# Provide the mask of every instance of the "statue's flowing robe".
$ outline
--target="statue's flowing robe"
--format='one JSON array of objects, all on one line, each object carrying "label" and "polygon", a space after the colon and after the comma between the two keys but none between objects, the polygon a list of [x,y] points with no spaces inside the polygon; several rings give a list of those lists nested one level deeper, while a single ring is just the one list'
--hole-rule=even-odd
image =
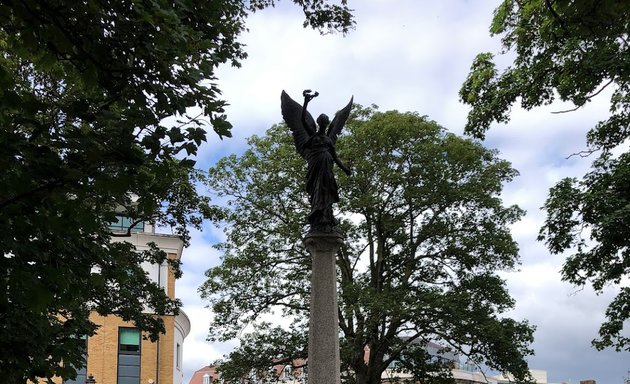
[{"label": "statue's flowing robe", "polygon": [[317,133],[310,138],[304,147],[305,151],[305,157],[307,161],[307,180],[306,189],[310,196],[311,208],[311,212],[308,219],[312,227],[332,227],[337,224],[333,216],[332,204],[339,202],[338,187],[333,172],[334,159],[332,153],[334,150],[333,144],[331,139],[323,134]]}]

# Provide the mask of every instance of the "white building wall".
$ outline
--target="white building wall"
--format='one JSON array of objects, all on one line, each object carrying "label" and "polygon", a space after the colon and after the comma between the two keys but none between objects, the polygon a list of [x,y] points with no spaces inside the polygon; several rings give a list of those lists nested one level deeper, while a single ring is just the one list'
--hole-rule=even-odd
[{"label": "white building wall", "polygon": [[152,282],[156,282],[167,294],[167,284],[168,270],[168,266],[165,262],[161,265],[146,262],[141,264],[143,269],[147,273]]},{"label": "white building wall", "polygon": [[188,316],[181,309],[180,312],[175,319],[173,352],[174,350],[173,359],[173,384],[182,384],[183,380],[183,349],[185,337],[189,334],[191,326]]}]

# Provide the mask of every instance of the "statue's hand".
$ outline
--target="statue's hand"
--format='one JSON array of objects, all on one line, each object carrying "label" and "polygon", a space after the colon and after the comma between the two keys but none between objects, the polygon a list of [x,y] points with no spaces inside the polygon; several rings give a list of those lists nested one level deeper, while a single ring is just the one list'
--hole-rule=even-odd
[{"label": "statue's hand", "polygon": [[313,92],[309,89],[303,91],[303,95],[306,101],[310,101],[311,100],[319,95],[319,93],[317,92],[311,93]]},{"label": "statue's hand", "polygon": [[352,175],[352,171],[348,168],[344,168],[341,170],[345,171],[343,172],[346,173],[347,176],[351,176]]}]

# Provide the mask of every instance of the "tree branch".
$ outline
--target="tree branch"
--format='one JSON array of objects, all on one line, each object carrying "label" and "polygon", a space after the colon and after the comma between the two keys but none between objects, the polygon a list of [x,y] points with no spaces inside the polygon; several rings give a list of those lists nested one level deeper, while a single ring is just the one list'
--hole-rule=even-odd
[{"label": "tree branch", "polygon": [[[586,96],[585,99],[589,101],[594,97],[598,95],[606,88],[612,83],[614,82],[615,78],[612,78],[609,82],[604,85],[598,90],[594,93]],[[571,112],[575,111],[582,107],[585,104],[580,104],[582,105],[578,105],[574,108],[566,110],[556,111],[550,112],[553,114],[559,114]]]},{"label": "tree branch", "polygon": [[569,33],[564,23],[564,22],[555,10],[554,10],[550,0],[545,0],[545,3],[547,6],[552,15],[556,20],[565,33],[569,34]]},{"label": "tree branch", "polygon": [[1,202],[0,205],[0,209],[3,209],[7,206],[14,203],[19,200],[23,199],[41,192],[46,191],[50,192],[57,187],[64,184],[61,179],[56,179],[34,189],[15,196]]}]

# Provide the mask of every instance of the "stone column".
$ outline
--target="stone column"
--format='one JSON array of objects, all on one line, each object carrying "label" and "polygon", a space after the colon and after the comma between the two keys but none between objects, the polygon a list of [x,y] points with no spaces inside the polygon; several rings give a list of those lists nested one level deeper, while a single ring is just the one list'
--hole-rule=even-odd
[{"label": "stone column", "polygon": [[309,333],[308,362],[308,384],[340,384],[340,366],[339,333],[336,282],[336,255],[344,239],[341,234],[334,232],[327,233],[321,232],[312,232],[307,235],[304,242],[312,257],[312,270]]}]

